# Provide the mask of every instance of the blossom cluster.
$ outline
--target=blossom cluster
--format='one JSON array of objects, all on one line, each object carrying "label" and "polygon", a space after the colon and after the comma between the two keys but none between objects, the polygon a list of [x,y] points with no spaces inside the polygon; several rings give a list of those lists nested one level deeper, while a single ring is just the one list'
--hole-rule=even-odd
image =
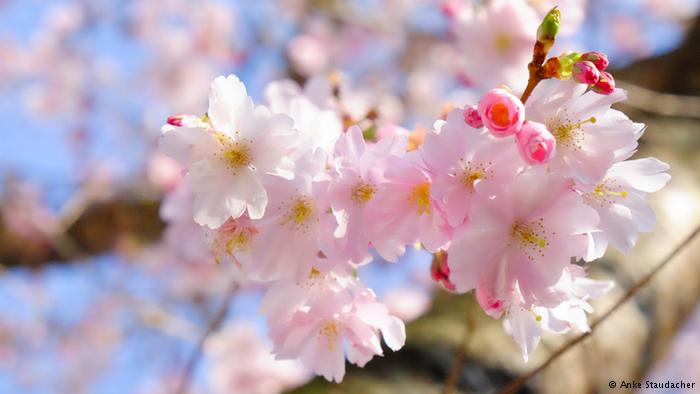
[{"label": "blossom cluster", "polygon": [[267,318],[277,358],[299,358],[304,365],[330,380],[342,380],[345,358],[361,366],[382,351],[380,337],[395,351],[405,342],[404,326],[355,275],[355,268],[372,261],[371,248],[387,261],[398,261],[408,245],[419,243],[428,251],[448,254],[437,269],[446,288],[462,293],[475,289],[478,302],[488,315],[505,318],[506,326],[526,357],[536,346],[542,331],[563,332],[572,327],[587,329],[585,314],[591,310],[588,300],[605,292],[612,283],[589,279],[582,267],[571,259],[595,260],[611,245],[624,252],[633,247],[639,232],[651,231],[655,217],[645,200],[646,193],[657,191],[668,181],[667,165],[653,158],[626,160],[634,153],[644,128],[610,106],[626,97],[620,88],[604,96],[573,81],[542,81],[526,104],[503,88],[487,92],[476,106],[453,110],[435,124],[418,149],[409,150],[407,133],[397,126],[377,134],[374,140],[356,124],[344,130],[339,113],[340,100],[328,78],[313,78],[303,89],[288,81],[274,82],[266,88],[266,105],[255,105],[242,82],[233,75],[213,81],[206,116],[172,116],[163,130],[159,147],[186,168],[186,184],[193,196],[193,220],[206,228],[215,259],[235,265],[243,278],[269,285],[260,310]]}]

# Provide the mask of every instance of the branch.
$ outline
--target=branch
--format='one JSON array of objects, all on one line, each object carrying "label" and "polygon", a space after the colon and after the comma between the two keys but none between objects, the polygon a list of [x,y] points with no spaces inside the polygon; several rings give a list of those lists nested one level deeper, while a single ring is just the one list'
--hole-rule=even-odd
[{"label": "branch", "polygon": [[640,290],[648,284],[653,278],[658,273],[686,247],[692,242],[694,238],[700,234],[700,226],[697,226],[692,233],[688,236],[662,260],[659,264],[628,290],[618,302],[590,326],[590,330],[580,335],[570,342],[565,345],[554,353],[540,366],[528,373],[513,381],[499,392],[505,394],[515,393],[530,379],[545,369],[556,360],[569,350],[580,343],[592,334],[595,328],[608,318],[635,295]]},{"label": "branch", "polygon": [[622,82],[618,80],[617,86],[625,89],[629,92],[627,100],[623,104],[630,107],[650,113],[665,116],[670,116],[700,119],[700,97],[670,94],[657,92],[629,82]]},{"label": "branch", "polygon": [[467,301],[464,324],[464,328],[459,346],[453,360],[451,369],[444,383],[444,394],[451,394],[455,392],[465,359],[466,355],[467,347],[469,343],[469,337],[473,330],[471,303]]},{"label": "branch", "polygon": [[227,291],[218,310],[203,333],[191,354],[182,372],[179,385],[176,394],[185,394],[188,390],[192,376],[201,357],[204,344],[208,337],[219,329],[227,314],[234,294],[238,288],[238,283],[232,282]]},{"label": "branch", "polygon": [[159,201],[128,194],[109,201],[94,202],[75,210],[69,209],[66,213],[66,217],[61,217],[58,230],[45,235],[43,243],[37,244],[37,239],[27,239],[13,232],[7,225],[0,214],[0,263],[5,267],[21,267],[40,268],[49,264],[80,260],[86,257],[103,253],[113,249],[125,240],[129,243],[148,244],[159,240],[164,226],[158,215]]}]

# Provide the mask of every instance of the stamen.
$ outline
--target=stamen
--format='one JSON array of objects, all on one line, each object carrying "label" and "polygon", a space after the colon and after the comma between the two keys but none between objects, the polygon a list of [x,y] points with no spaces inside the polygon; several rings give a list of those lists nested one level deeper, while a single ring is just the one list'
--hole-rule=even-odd
[{"label": "stamen", "polygon": [[570,149],[579,150],[583,141],[583,137],[580,132],[582,126],[588,123],[594,124],[598,120],[592,116],[590,118],[574,123],[567,122],[555,123],[553,127],[548,127],[557,141],[557,143]]},{"label": "stamen", "polygon": [[604,179],[601,183],[594,188],[594,190],[583,195],[584,200],[588,203],[595,203],[601,205],[611,205],[617,203],[617,198],[626,198],[630,195],[627,191],[622,189],[614,180],[608,179]]},{"label": "stamen", "polygon": [[252,162],[252,153],[250,148],[250,144],[246,139],[242,139],[239,141],[233,141],[228,135],[218,132],[214,134],[214,136],[221,146],[221,157],[228,167],[234,171],[234,175],[239,169],[249,166]]},{"label": "stamen", "polygon": [[355,202],[362,207],[365,204],[372,199],[376,191],[375,187],[369,184],[365,183],[361,183],[352,190],[351,199]]},{"label": "stamen", "polygon": [[323,336],[326,338],[327,348],[330,352],[334,349],[335,341],[340,332],[338,325],[335,321],[332,320],[325,323],[320,327],[319,332],[319,336]]},{"label": "stamen", "polygon": [[313,200],[307,196],[301,196],[292,199],[291,203],[287,208],[287,212],[282,218],[281,225],[292,225],[296,230],[304,232],[308,229],[312,221],[317,219],[316,210]]},{"label": "stamen", "polygon": [[422,215],[426,213],[429,214],[433,211],[430,202],[430,182],[426,182],[422,184],[417,186],[412,189],[411,195],[409,199],[412,204],[417,208],[417,212]]},{"label": "stamen", "polygon": [[501,54],[505,54],[507,52],[511,45],[511,39],[508,34],[502,33],[496,34],[495,43],[496,48]]},{"label": "stamen", "polygon": [[288,213],[281,223],[286,224],[292,221],[299,225],[305,223],[313,213],[314,209],[313,204],[310,198],[304,197],[299,197],[296,201],[290,208]]},{"label": "stamen", "polygon": [[512,239],[516,241],[517,245],[530,261],[534,261],[536,255],[543,257],[546,249],[549,245],[542,217],[538,220],[527,223],[516,222],[513,226],[512,231]]}]

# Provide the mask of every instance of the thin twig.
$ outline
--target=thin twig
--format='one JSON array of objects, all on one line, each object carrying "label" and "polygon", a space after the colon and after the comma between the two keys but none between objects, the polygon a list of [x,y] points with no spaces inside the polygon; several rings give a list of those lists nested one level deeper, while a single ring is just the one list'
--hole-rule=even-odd
[{"label": "thin twig", "polygon": [[178,388],[176,392],[178,394],[185,394],[188,390],[192,376],[201,357],[204,344],[206,340],[210,335],[218,330],[223,322],[227,314],[234,294],[238,287],[236,283],[232,282],[225,295],[219,308],[200,338],[195,348],[192,352],[182,372]]},{"label": "thin twig", "polygon": [[445,381],[443,393],[446,394],[451,394],[455,392],[466,356],[466,352],[469,341],[469,337],[472,333],[472,310],[471,305],[468,301],[466,308],[466,311],[464,323],[464,328],[459,346],[453,359],[450,371]]},{"label": "thin twig", "polygon": [[590,326],[590,330],[580,335],[549,356],[545,362],[537,368],[513,381],[499,392],[505,394],[515,393],[530,379],[545,369],[557,359],[569,350],[591,335],[596,327],[608,318],[630,299],[640,290],[649,283],[654,276],[679,254],[679,252],[689,245],[700,232],[700,226],[697,226],[692,233],[688,236],[662,260],[659,264],[628,290],[618,302]]},{"label": "thin twig", "polygon": [[694,118],[700,118],[700,97],[678,95],[658,92],[624,81],[617,80],[617,86],[627,90],[628,92],[628,98],[623,104],[649,113],[667,116]]}]

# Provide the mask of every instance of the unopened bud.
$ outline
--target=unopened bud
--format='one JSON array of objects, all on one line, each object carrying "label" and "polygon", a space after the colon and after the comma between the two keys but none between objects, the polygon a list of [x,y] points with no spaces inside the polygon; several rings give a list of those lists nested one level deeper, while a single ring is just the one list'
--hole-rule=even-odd
[{"label": "unopened bud", "polygon": [[483,127],[483,122],[481,117],[478,112],[478,105],[473,105],[471,106],[467,106],[464,108],[463,115],[465,122],[470,126],[478,129]]},{"label": "unopened bud", "polygon": [[522,158],[529,164],[544,164],[555,154],[556,142],[555,138],[548,130],[545,125],[537,122],[526,121],[521,128],[516,137],[517,145]]},{"label": "unopened bud", "polygon": [[610,73],[602,71],[599,79],[596,84],[592,86],[592,90],[597,93],[601,94],[606,95],[613,93],[615,89],[615,83],[614,79]]},{"label": "unopened bud", "polygon": [[481,99],[478,106],[478,111],[485,127],[489,129],[492,134],[498,137],[503,137],[514,134],[518,131],[524,122],[525,114],[525,110],[521,100],[508,91],[500,88],[488,91]]},{"label": "unopened bud", "polygon": [[560,24],[560,12],[558,8],[554,6],[547,14],[542,21],[537,30],[537,41],[542,44],[543,44],[545,53],[549,51],[554,43],[554,41],[558,32]]},{"label": "unopened bud", "polygon": [[609,66],[609,61],[607,57],[604,53],[597,51],[593,51],[585,53],[581,56],[581,60],[588,61],[592,62],[599,71],[603,71]]},{"label": "unopened bud", "polygon": [[592,62],[588,61],[579,61],[574,64],[573,69],[573,77],[581,83],[589,85],[595,85],[600,78],[600,72]]}]

